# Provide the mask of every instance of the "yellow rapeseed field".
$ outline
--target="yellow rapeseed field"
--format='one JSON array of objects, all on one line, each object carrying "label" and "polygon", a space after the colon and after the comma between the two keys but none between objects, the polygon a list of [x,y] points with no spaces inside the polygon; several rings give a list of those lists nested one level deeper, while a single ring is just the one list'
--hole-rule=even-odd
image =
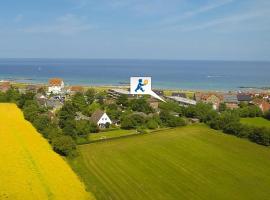
[{"label": "yellow rapeseed field", "polygon": [[53,151],[48,143],[34,128],[30,123],[24,120],[22,112],[13,104],[0,104],[0,199],[23,200],[44,200],[48,199],[57,200],[75,200],[94,199],[90,194],[86,192],[84,186],[76,175],[65,161],[57,154]]}]

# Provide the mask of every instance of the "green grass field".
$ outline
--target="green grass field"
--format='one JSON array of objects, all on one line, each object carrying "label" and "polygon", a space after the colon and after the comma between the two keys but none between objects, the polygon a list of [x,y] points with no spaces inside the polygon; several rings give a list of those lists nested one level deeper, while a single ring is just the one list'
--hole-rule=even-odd
[{"label": "green grass field", "polygon": [[270,121],[260,117],[256,117],[258,118],[243,118],[241,119],[241,123],[248,125],[259,127],[266,127],[270,128]]},{"label": "green grass field", "polygon": [[137,130],[126,130],[118,129],[120,130],[115,130],[104,132],[90,134],[88,138],[90,142],[91,141],[95,141],[107,139],[119,137],[132,135],[137,134],[139,134],[135,131]]},{"label": "green grass field", "polygon": [[73,160],[69,161],[75,171],[79,174],[89,190],[95,194],[97,200],[164,200],[195,199],[207,200],[211,199],[218,200],[265,200],[270,198],[270,149],[233,136],[227,135],[210,129],[204,125],[199,124],[181,128],[168,130],[156,133],[142,135],[80,146],[79,149],[80,156]]}]

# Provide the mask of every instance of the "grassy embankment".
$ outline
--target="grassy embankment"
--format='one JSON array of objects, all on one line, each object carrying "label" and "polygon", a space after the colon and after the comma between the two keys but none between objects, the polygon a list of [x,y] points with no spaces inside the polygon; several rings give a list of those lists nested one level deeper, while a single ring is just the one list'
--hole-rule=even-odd
[{"label": "grassy embankment", "polygon": [[257,118],[243,118],[241,119],[241,123],[252,126],[259,127],[266,127],[270,128],[270,121],[266,119],[259,117],[255,117]]},{"label": "grassy embankment", "polygon": [[35,200],[39,199],[43,200],[48,199],[61,200],[72,199],[95,199],[86,192],[83,184],[65,161],[57,154],[53,151],[48,143],[33,127],[30,123],[24,120],[22,112],[13,104],[0,104],[0,176],[0,199],[20,199]]},{"label": "grassy embankment", "polygon": [[241,139],[210,129],[204,125],[193,125],[191,126],[168,130],[152,134],[148,134],[79,146],[79,150],[80,156],[74,160],[70,160],[71,165],[84,181],[88,189],[95,194],[98,200],[127,200],[144,200],[153,199],[157,200],[200,199],[230,200],[239,199],[251,200],[256,199],[269,199],[270,193],[269,187],[270,183],[270,149],[265,147],[254,144],[246,140]]}]

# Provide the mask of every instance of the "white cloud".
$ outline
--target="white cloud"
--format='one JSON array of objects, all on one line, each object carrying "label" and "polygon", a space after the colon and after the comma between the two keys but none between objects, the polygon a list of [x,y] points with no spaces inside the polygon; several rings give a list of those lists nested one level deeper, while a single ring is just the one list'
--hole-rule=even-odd
[{"label": "white cloud", "polygon": [[37,25],[20,29],[24,32],[29,33],[50,33],[66,35],[70,35],[82,32],[88,31],[94,28],[93,27],[93,26],[85,22],[85,19],[72,14],[68,14],[58,18],[52,23],[51,24]]},{"label": "white cloud", "polygon": [[265,11],[252,12],[248,13],[240,14],[229,16],[222,18],[214,19],[214,20],[199,24],[183,26],[175,26],[170,28],[175,29],[185,32],[188,31],[193,31],[206,29],[216,27],[220,25],[229,24],[231,25],[236,24],[242,23],[242,22],[254,19],[260,17],[268,16],[269,12],[268,10]]},{"label": "white cloud", "polygon": [[182,20],[185,19],[193,17],[198,15],[204,13],[208,12],[226,5],[230,3],[234,2],[234,0],[221,0],[214,3],[202,6],[196,9],[185,12],[184,13],[177,16],[170,17],[165,19],[161,21],[161,24],[172,24],[177,23]]}]

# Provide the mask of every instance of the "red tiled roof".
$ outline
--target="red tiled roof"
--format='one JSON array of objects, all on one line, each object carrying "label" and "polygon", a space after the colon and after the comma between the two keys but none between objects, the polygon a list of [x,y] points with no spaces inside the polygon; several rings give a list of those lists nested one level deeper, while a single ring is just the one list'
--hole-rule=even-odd
[{"label": "red tiled roof", "polygon": [[61,86],[61,85],[63,81],[62,79],[58,78],[54,78],[49,80],[49,85],[52,86]]},{"label": "red tiled roof", "polygon": [[70,91],[75,92],[82,92],[83,91],[83,87],[79,86],[72,86],[70,89]]}]

